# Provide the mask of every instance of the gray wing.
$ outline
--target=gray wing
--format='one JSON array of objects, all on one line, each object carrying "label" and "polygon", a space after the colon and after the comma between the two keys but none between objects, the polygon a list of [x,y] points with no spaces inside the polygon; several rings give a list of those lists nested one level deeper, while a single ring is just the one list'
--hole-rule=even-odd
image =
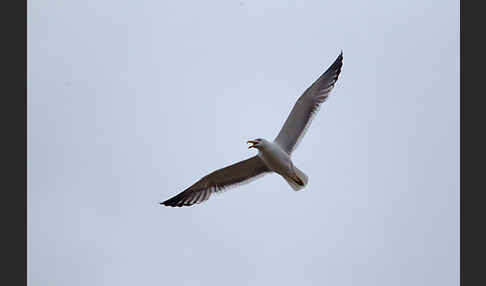
[{"label": "gray wing", "polygon": [[299,142],[303,137],[313,118],[318,111],[321,103],[323,103],[328,97],[336,82],[341,71],[343,56],[341,50],[341,53],[331,66],[302,94],[295,104],[278,135],[274,141],[280,146],[289,154],[296,148]]},{"label": "gray wing", "polygon": [[224,190],[225,188],[247,182],[270,171],[258,156],[255,156],[226,167],[215,171],[204,177],[182,192],[175,196],[159,204],[167,206],[175,207],[190,206],[207,200],[213,192],[218,192]]}]

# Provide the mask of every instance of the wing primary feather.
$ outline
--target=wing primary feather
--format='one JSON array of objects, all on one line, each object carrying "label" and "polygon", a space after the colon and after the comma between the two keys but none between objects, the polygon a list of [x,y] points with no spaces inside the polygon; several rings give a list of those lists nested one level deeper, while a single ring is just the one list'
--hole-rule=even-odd
[{"label": "wing primary feather", "polygon": [[342,65],[343,55],[342,51],[331,65],[312,85],[307,88],[303,94],[299,97],[281,129],[274,141],[278,144],[289,154],[296,148],[305,134],[313,118],[319,110],[321,104],[326,101],[336,82],[340,74]]},{"label": "wing primary feather", "polygon": [[217,170],[202,178],[184,191],[165,201],[160,203],[161,204],[167,206],[176,207],[189,206],[203,202],[209,199],[212,193],[220,192],[243,183],[251,181],[270,171],[258,156],[255,156],[247,159],[221,169]]}]

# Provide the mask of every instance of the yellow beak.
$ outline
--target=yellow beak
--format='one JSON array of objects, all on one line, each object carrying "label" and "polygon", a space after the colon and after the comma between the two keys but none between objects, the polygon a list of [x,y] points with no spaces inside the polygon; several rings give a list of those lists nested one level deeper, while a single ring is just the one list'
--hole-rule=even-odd
[{"label": "yellow beak", "polygon": [[249,145],[248,149],[252,148],[256,148],[255,145],[259,142],[252,140],[247,141],[248,144],[254,144],[250,146]]}]

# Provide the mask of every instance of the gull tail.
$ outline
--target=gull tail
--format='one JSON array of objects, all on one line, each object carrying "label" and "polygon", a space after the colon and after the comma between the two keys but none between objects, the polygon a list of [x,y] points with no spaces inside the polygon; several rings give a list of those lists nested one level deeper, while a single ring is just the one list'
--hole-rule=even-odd
[{"label": "gull tail", "polygon": [[294,174],[290,177],[284,176],[284,178],[294,191],[298,191],[302,189],[306,186],[308,182],[308,178],[306,174],[299,169],[294,166],[293,167]]}]

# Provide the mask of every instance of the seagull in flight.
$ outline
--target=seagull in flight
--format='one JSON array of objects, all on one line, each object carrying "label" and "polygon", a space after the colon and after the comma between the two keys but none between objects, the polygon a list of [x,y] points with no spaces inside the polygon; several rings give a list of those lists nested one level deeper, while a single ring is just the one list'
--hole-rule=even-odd
[{"label": "seagull in flight", "polygon": [[291,153],[296,148],[319,109],[320,105],[327,99],[336,82],[341,71],[343,57],[342,50],[338,57],[328,69],[299,97],[279,133],[273,142],[260,138],[247,141],[251,145],[247,148],[254,148],[258,150],[258,154],[252,157],[215,171],[205,176],[185,190],[160,204],[172,207],[178,207],[189,206],[206,201],[213,193],[222,191],[226,188],[248,182],[269,173],[274,172],[282,176],[294,191],[298,191],[304,188],[308,182],[308,178],[306,174],[295,166],[291,159]]}]

